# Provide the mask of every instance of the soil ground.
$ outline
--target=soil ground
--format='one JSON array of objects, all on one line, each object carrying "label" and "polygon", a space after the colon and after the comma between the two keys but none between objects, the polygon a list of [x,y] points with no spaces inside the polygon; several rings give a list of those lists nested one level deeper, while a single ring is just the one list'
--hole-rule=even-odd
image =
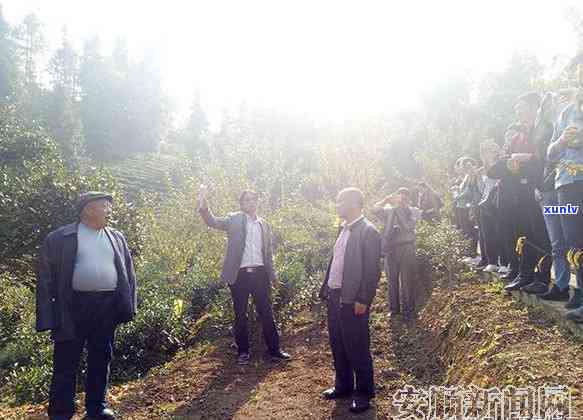
[{"label": "soil ground", "polygon": [[[332,384],[333,372],[324,316],[318,311],[298,315],[283,331],[282,347],[293,355],[293,361],[276,364],[263,360],[259,334],[255,334],[254,343],[255,353],[249,366],[241,367],[235,364],[232,340],[226,337],[182,351],[170,362],[149,372],[143,379],[111,387],[109,398],[112,406],[123,419],[343,419],[399,419],[393,396],[408,384],[427,391],[431,385],[468,386],[472,384],[481,389],[553,385],[564,385],[571,394],[571,416],[583,414],[583,344],[570,334],[545,318],[544,314],[528,308],[502,293],[499,284],[480,282],[476,280],[465,283],[453,289],[434,287],[414,323],[388,318],[382,292],[377,297],[371,316],[372,347],[378,393],[372,410],[357,416],[348,412],[348,401],[329,402],[321,399],[320,392]],[[0,419],[39,419],[44,418],[46,404],[0,408]],[[77,405],[82,408],[82,394]]]}]

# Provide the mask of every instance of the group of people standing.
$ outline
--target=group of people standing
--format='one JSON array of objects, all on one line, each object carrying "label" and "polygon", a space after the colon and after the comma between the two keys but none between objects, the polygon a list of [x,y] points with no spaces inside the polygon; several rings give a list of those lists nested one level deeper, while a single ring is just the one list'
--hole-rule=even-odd
[{"label": "group of people standing", "polygon": [[[501,146],[493,140],[484,141],[480,146],[481,166],[476,159],[466,156],[459,158],[454,169],[458,176],[453,185],[456,224],[472,242],[472,254],[465,260],[487,272],[499,272],[508,283],[505,288],[508,292],[518,290],[537,295],[546,300],[566,302],[567,318],[583,323],[583,93],[577,87],[546,93],[544,97],[535,92],[529,92],[519,97],[514,106],[516,121],[508,126]],[[583,54],[572,59],[569,69],[579,86],[583,87]],[[576,271],[576,287],[570,292],[571,267]],[[554,267],[554,283],[551,279],[551,267]],[[478,244],[481,253],[477,257]]]},{"label": "group of people standing", "polygon": [[[507,291],[519,290],[540,295],[542,299],[565,301],[569,318],[583,323],[583,94],[576,89],[567,89],[541,97],[535,92],[518,97],[515,105],[516,121],[507,128],[503,146],[492,140],[480,144],[481,165],[472,157],[462,156],[454,165],[458,178],[453,186],[456,225],[471,239],[473,255],[467,258],[486,271],[499,271],[508,280]],[[43,245],[38,272],[36,326],[38,331],[50,330],[54,343],[53,368],[48,411],[51,420],[69,419],[74,415],[77,371],[83,349],[88,349],[85,405],[89,419],[115,419],[113,411],[107,407],[106,396],[115,330],[119,324],[132,320],[137,310],[137,288],[131,253],[122,233],[107,226],[113,196],[100,192],[88,192],[80,196],[78,204],[79,221],[60,228],[48,235]],[[345,188],[336,197],[337,214],[342,220],[319,295],[327,304],[328,329],[335,373],[334,386],[322,393],[325,399],[352,398],[350,410],[357,413],[367,410],[375,393],[373,362],[370,350],[369,315],[379,282],[383,257],[388,280],[388,307],[391,317],[415,318],[419,289],[416,273],[415,225],[420,218],[432,222],[439,218],[440,199],[430,187],[422,183],[419,187],[418,208],[411,205],[411,192],[405,187],[376,203],[371,210],[384,225],[381,233],[364,215],[364,193],[356,188]],[[247,189],[239,196],[240,211],[221,217],[213,215],[204,192],[199,198],[198,212],[207,226],[226,232],[228,239],[221,277],[230,289],[235,317],[233,330],[237,349],[237,363],[246,366],[251,358],[247,317],[249,297],[253,297],[262,327],[267,360],[288,361],[292,356],[282,350],[271,304],[271,289],[277,278],[273,262],[272,233],[269,224],[257,214],[258,193]],[[583,54],[573,60],[571,67],[577,70],[579,85],[583,87],[583,58]],[[569,295],[570,264],[576,268],[577,286]],[[555,281],[551,284],[551,265],[555,271]],[[478,243],[481,256],[475,260]]]},{"label": "group of people standing", "polygon": [[[48,414],[52,420],[70,419],[74,416],[77,371],[84,348],[88,351],[85,405],[88,419],[112,420],[116,414],[107,406],[106,397],[115,331],[118,325],[133,320],[137,309],[137,285],[131,253],[122,233],[106,225],[114,197],[107,193],[93,191],[81,195],[77,205],[79,221],[59,228],[48,235],[42,248],[37,281],[37,310],[36,327],[38,331],[50,331],[54,343],[52,380],[50,387]],[[342,221],[318,296],[327,303],[328,330],[335,372],[334,386],[322,393],[327,400],[351,397],[350,410],[356,413],[367,410],[375,393],[373,362],[370,350],[369,317],[372,302],[376,294],[381,271],[381,256],[385,256],[385,265],[389,281],[389,312],[395,316],[400,313],[407,319],[414,317],[416,304],[415,247],[415,223],[425,215],[428,219],[436,218],[440,205],[431,198],[426,196],[425,212],[412,206],[410,190],[404,188],[376,203],[372,210],[384,224],[382,235],[364,215],[364,194],[358,188],[345,188],[336,197],[337,212]],[[246,189],[239,197],[240,211],[219,217],[212,213],[205,192],[199,196],[198,211],[205,225],[225,232],[228,240],[220,279],[230,288],[235,318],[233,329],[237,350],[237,364],[246,366],[251,358],[247,319],[249,296],[253,298],[261,324],[266,350],[265,359],[271,361],[286,361],[293,358],[280,347],[280,335],[274,319],[271,301],[271,291],[278,278],[273,264],[272,231],[267,221],[258,215],[258,193]]]},{"label": "group of people standing", "polygon": [[[389,310],[392,315],[402,313],[406,319],[414,318],[416,305],[415,248],[415,225],[425,212],[410,205],[410,191],[404,187],[377,203],[372,210],[384,223],[382,235],[363,213],[365,200],[363,192],[356,188],[347,188],[340,191],[336,199],[336,211],[342,222],[332,250],[330,260],[318,296],[327,303],[327,324],[335,374],[334,386],[321,393],[326,400],[351,398],[350,411],[357,413],[367,410],[375,393],[373,361],[370,349],[369,318],[370,308],[376,293],[381,271],[381,256],[384,255],[389,283]],[[240,196],[240,211],[221,217],[215,217],[209,207],[205,192],[199,198],[199,211],[203,220],[209,227],[225,231],[228,239],[221,277],[230,287],[235,316],[234,333],[238,351],[237,364],[244,365],[249,364],[250,354],[247,327],[247,308],[249,296],[253,296],[262,327],[268,359],[287,360],[292,357],[279,347],[279,335],[274,321],[270,297],[272,284],[277,280],[273,266],[271,230],[267,222],[257,215],[258,194],[247,189]],[[435,208],[427,208],[427,217],[436,217],[440,206],[436,203]]]}]

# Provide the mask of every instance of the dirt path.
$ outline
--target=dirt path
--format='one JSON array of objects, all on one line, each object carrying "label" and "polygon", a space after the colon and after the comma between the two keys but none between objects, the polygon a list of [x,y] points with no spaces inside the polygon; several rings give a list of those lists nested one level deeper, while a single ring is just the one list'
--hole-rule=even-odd
[{"label": "dirt path", "polygon": [[[324,321],[319,314],[309,314],[296,318],[293,325],[284,332],[283,345],[295,358],[290,362],[278,364],[264,361],[259,350],[254,354],[250,366],[242,367],[236,365],[230,339],[221,339],[211,344],[182,352],[169,363],[150,372],[144,379],[111,388],[110,399],[113,407],[123,419],[340,419],[394,419],[393,394],[407,384],[422,387],[452,383],[473,383],[480,386],[522,385],[513,381],[520,379],[534,386],[546,383],[565,384],[572,388],[579,404],[583,384],[583,346],[545,320],[486,285],[473,283],[452,291],[437,288],[416,324],[388,320],[382,303],[375,307],[371,319],[376,378],[379,388],[374,409],[359,416],[349,414],[347,402],[327,402],[320,399],[320,392],[332,384],[331,358]],[[0,411],[0,418],[29,419],[43,418],[44,406],[38,405]],[[256,337],[253,348],[262,349]]]}]

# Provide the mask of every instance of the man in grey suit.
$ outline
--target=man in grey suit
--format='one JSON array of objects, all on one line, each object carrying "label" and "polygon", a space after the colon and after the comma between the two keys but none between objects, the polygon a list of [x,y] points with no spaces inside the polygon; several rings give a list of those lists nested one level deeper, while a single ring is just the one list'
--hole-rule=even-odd
[{"label": "man in grey suit", "polygon": [[272,236],[270,228],[266,221],[257,216],[258,193],[246,189],[240,196],[240,205],[241,211],[229,214],[225,217],[215,217],[209,208],[206,196],[203,192],[199,200],[199,212],[204,221],[209,227],[227,232],[228,242],[221,275],[221,280],[228,284],[231,292],[235,316],[234,329],[235,338],[238,349],[238,363],[242,365],[248,364],[250,359],[247,320],[249,294],[253,296],[256,308],[262,324],[263,335],[267,348],[267,355],[273,359],[280,360],[286,360],[291,357],[280,349],[279,336],[274,320],[271,302],[271,284],[276,281],[272,255]]},{"label": "man in grey suit", "polygon": [[363,193],[355,188],[347,188],[338,193],[336,206],[338,214],[344,221],[339,235],[335,243],[332,256],[320,292],[320,297],[329,302],[327,311],[329,336],[335,368],[335,386],[323,392],[323,397],[327,400],[353,397],[349,410],[356,413],[367,410],[370,406],[369,401],[375,394],[372,357],[370,351],[369,320],[370,306],[375,296],[380,274],[380,235],[376,228],[362,214],[364,199]]}]

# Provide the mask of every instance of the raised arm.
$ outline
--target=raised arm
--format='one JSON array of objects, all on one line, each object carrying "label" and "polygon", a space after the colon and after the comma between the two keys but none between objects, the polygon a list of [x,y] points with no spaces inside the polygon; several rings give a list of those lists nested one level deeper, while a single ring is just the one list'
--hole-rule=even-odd
[{"label": "raised arm", "polygon": [[371,210],[372,213],[382,221],[384,221],[386,217],[386,208],[385,210],[386,205],[392,201],[392,196],[388,196],[381,200],[379,202],[375,203]]},{"label": "raised arm", "polygon": [[549,161],[558,161],[565,150],[568,146],[571,141],[576,138],[577,134],[577,129],[574,127],[568,127],[564,128],[564,123],[560,122],[556,127],[550,144],[547,150],[547,157]]},{"label": "raised arm", "polygon": [[209,207],[207,199],[203,196],[200,200],[200,202],[198,210],[203,220],[209,227],[220,230],[227,231],[229,227],[230,221],[230,217],[217,217],[213,215]]}]

